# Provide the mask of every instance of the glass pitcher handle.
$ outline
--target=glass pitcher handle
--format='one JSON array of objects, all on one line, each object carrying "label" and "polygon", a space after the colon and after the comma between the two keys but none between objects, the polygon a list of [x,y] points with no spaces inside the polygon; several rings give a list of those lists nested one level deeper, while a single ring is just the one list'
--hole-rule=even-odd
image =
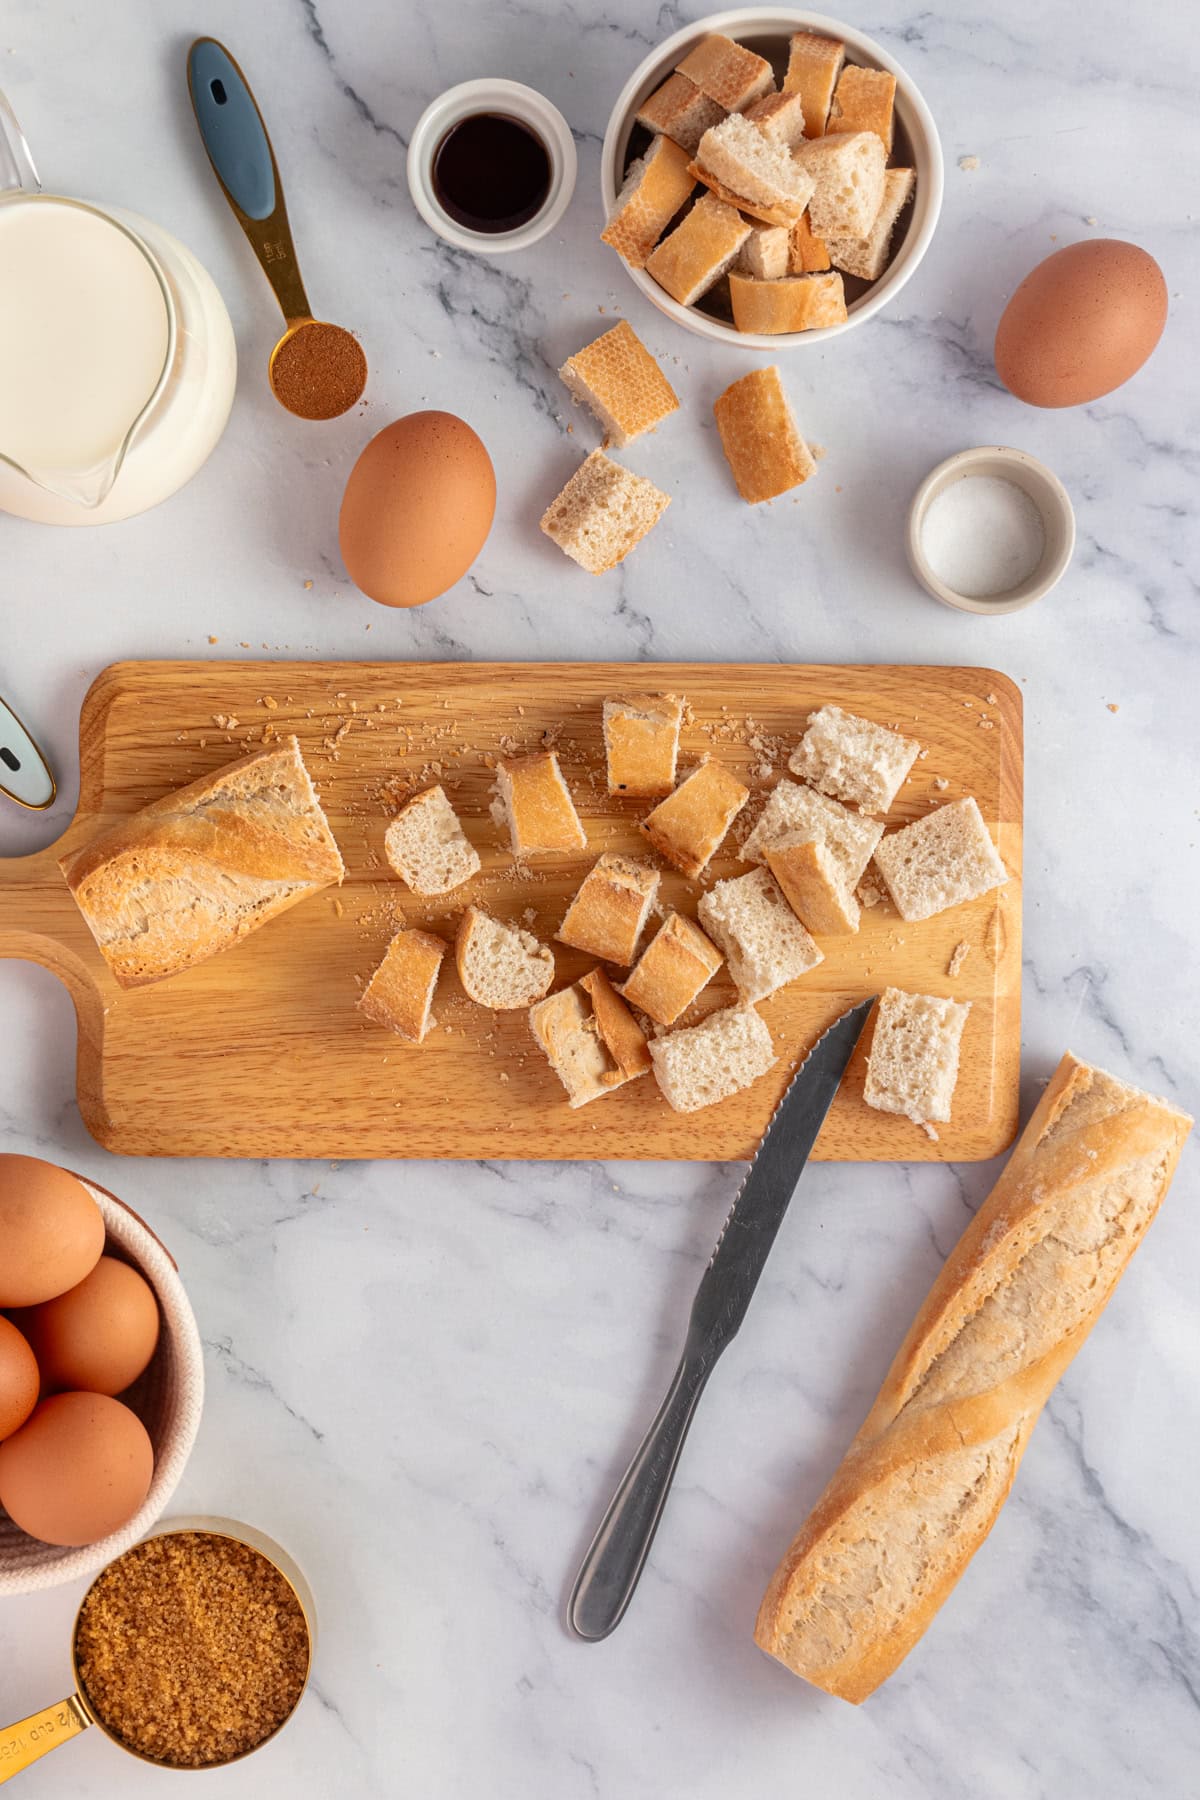
[{"label": "glass pitcher handle", "polygon": [[11,189],[34,193],[40,192],[42,184],[29,145],[18,120],[4,92],[0,89],[0,194]]}]

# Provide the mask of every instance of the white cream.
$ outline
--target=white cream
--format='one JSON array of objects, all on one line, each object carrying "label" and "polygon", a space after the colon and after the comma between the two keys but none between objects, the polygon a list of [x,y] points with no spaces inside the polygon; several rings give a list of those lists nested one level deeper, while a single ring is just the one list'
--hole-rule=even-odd
[{"label": "white cream", "polygon": [[169,342],[169,312],[154,265],[128,233],[102,214],[66,201],[25,198],[0,205],[0,451],[35,477],[46,475],[58,486],[62,478],[110,464],[162,378]]}]

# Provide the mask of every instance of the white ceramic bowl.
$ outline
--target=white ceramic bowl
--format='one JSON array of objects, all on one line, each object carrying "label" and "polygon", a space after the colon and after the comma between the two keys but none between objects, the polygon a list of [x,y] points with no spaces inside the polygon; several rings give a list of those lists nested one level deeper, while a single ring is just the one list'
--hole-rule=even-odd
[{"label": "white ceramic bowl", "polygon": [[809,30],[844,42],[850,62],[891,72],[897,80],[895,109],[898,125],[909,141],[918,182],[905,234],[887,270],[869,289],[848,303],[848,318],[842,324],[806,332],[771,335],[738,332],[732,324],[676,302],[643,270],[624,268],[636,287],[666,316],[707,339],[759,352],[822,342],[858,326],[881,309],[911,277],[930,244],[941,208],[943,192],[943,160],[936,127],[926,102],[905,70],[869,36],[829,16],[787,9],[744,8],[711,15],[673,34],[639,65],[618,97],[608,123],[601,156],[602,201],[606,218],[623,182],[629,143],[638,109],[696,42],[709,33],[721,32],[774,61],[779,73],[786,64],[787,40],[794,31]]},{"label": "white ceramic bowl", "polygon": [[106,1227],[105,1253],[119,1257],[139,1270],[156,1292],[161,1316],[160,1340],[148,1369],[122,1400],[138,1414],[151,1437],[155,1455],[154,1475],[143,1507],[122,1529],[84,1548],[53,1547],[27,1536],[0,1510],[0,1595],[49,1589],[91,1574],[145,1536],[161,1515],[180,1480],[199,1427],[204,1393],[203,1350],[196,1322],[173,1259],[150,1228],[119,1199],[80,1177],[102,1212]]},{"label": "white ceramic bowl", "polygon": [[[913,574],[931,596],[950,608],[980,615],[1002,615],[1020,610],[1049,593],[1061,580],[1072,559],[1075,540],[1075,518],[1069,495],[1060,480],[1043,464],[1025,452],[1005,446],[984,446],[957,453],[935,467],[919,486],[909,509],[906,533],[906,551]],[[932,502],[958,482],[982,476],[1008,480],[1023,490],[1038,509],[1044,529],[1044,548],[1038,564],[1020,584],[996,595],[966,596],[949,587],[936,574],[923,550],[924,518]]]},{"label": "white ceramic bowl", "polygon": [[[410,140],[406,168],[411,197],[420,215],[439,236],[456,247],[491,256],[528,248],[559,224],[573,196],[577,173],[577,157],[572,133],[562,114],[538,91],[506,79],[488,78],[467,81],[438,96],[423,112]],[[447,133],[465,118],[483,113],[495,113],[518,119],[535,133],[547,150],[551,162],[550,189],[538,215],[513,231],[495,234],[473,232],[449,216],[436,197],[432,174],[435,155]]]}]

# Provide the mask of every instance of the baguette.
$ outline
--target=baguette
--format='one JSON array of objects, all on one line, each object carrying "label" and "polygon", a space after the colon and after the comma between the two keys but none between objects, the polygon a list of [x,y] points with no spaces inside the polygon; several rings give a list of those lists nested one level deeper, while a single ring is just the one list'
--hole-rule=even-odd
[{"label": "baguette", "polygon": [[657,852],[691,879],[700,874],[723,841],[735,817],[749,799],[749,789],[731,772],[715,761],[704,759],[639,825]]},{"label": "baguette", "polygon": [[870,1413],[820,1500],[773,1575],[758,1615],[755,1636],[759,1646],[815,1686],[859,1704],[893,1673],[926,1630],[997,1518],[1041,1409],[1110,1297],[1169,1187],[1191,1118],[1170,1105],[1066,1054],[990,1195],[952,1251],[893,1363]]},{"label": "baguette", "polygon": [[791,226],[789,234],[789,258],[788,273],[793,275],[825,272],[831,268],[831,257],[828,247],[823,240],[813,233],[807,209],[800,219]]},{"label": "baguette", "polygon": [[769,281],[758,281],[746,275],[735,272],[730,275],[730,296],[735,326],[739,331],[769,335],[777,335],[832,327],[844,323],[848,317],[842,275],[836,272],[800,275]]},{"label": "baguette", "polygon": [[784,82],[784,91],[800,93],[805,117],[805,135],[812,140],[823,136],[834,90],[845,59],[845,46],[839,41],[808,32],[797,32],[790,38],[788,66]]},{"label": "baguette", "polygon": [[148,805],[59,862],[67,884],[118,984],[125,989],[150,984],[195,966],[234,944],[305,897],[344,879],[344,865],[300,753],[297,739],[292,735]]},{"label": "baguette", "polygon": [[672,911],[649,944],[620,991],[628,1001],[658,1024],[669,1027],[687,1009],[724,961],[722,954],[689,918]]},{"label": "baguette", "polygon": [[891,154],[893,138],[893,120],[896,79],[891,73],[848,64],[842,72],[833,96],[828,121],[829,133],[872,131],[881,139],[887,156]]},{"label": "baguette", "polygon": [[715,102],[731,113],[745,107],[772,89],[774,77],[770,63],[723,34],[712,33],[701,40],[677,66],[677,72],[687,77]]},{"label": "baguette", "polygon": [[734,207],[708,192],[701,195],[677,227],[655,249],[646,264],[646,271],[676,302],[689,307],[702,297],[732,265],[751,228]]},{"label": "baguette", "polygon": [[853,891],[846,881],[835,854],[826,842],[795,832],[785,834],[768,846],[765,861],[795,915],[810,932],[817,935],[852,935],[859,929],[861,910]]},{"label": "baguette", "polygon": [[575,984],[536,1003],[529,1012],[530,1030],[567,1092],[569,1107],[576,1109],[606,1095],[650,1069],[650,1057],[644,1034],[601,970],[595,969]]},{"label": "baguette", "polygon": [[469,906],[462,915],[456,936],[455,955],[460,982],[469,999],[494,1011],[513,1010],[531,1005],[545,995],[553,983],[555,972],[554,953],[525,929],[498,921],[478,907]]},{"label": "baguette", "polygon": [[643,157],[631,164],[600,239],[616,250],[631,267],[642,268],[673,217],[682,209],[694,188],[694,178],[688,170],[689,153],[666,136],[657,136]]},{"label": "baguette", "polygon": [[745,117],[754,124],[770,142],[792,150],[806,134],[802,98],[798,92],[771,94],[756,102],[746,110]]},{"label": "baguette", "polygon": [[602,711],[608,793],[657,798],[668,794],[674,789],[683,703],[677,696],[665,694],[641,694],[617,698],[605,698]]},{"label": "baguette", "polygon": [[790,236],[788,227],[756,224],[740,250],[736,268],[750,276],[762,281],[773,281],[789,274]]},{"label": "baguette", "polygon": [[665,1099],[676,1112],[687,1113],[713,1105],[750,1086],[773,1067],[777,1060],[769,1027],[752,1006],[739,1005],[715,1012],[693,1027],[678,1030],[650,1040],[649,1047],[655,1078]]},{"label": "baguette", "polygon": [[767,868],[757,868],[745,875],[717,882],[698,902],[699,919],[705,931],[725,954],[731,976],[743,1003],[754,1005],[808,972],[823,960],[823,954],[790,907],[775,878]]},{"label": "baguette", "polygon": [[440,784],[415,795],[386,829],[384,842],[385,854],[392,869],[417,894],[428,897],[450,892],[479,872],[481,864]]},{"label": "baguette", "polygon": [[587,573],[604,574],[622,561],[653,528],[670,503],[670,498],[645,477],[639,476],[606,456],[602,450],[593,450],[580,465],[540,519],[540,530]]},{"label": "baguette", "polygon": [[777,365],[751,371],[731,384],[714,402],[714,411],[722,446],[741,497],[749,504],[767,501],[806,481],[816,471],[816,463],[798,429],[780,379]]},{"label": "baguette", "polygon": [[636,122],[654,134],[663,134],[688,152],[694,154],[705,131],[724,117],[726,109],[703,92],[688,76],[674,72],[646,100],[636,115]]},{"label": "baguette", "polygon": [[568,359],[559,370],[560,377],[574,397],[587,405],[605,432],[605,443],[621,448],[640,435],[651,430],[679,407],[678,397],[656,361],[625,319]]},{"label": "baguette", "polygon": [[660,873],[636,859],[613,853],[602,854],[571,901],[556,937],[562,943],[623,967],[632,964],[637,952],[637,944],[659,885]]},{"label": "baguette", "polygon": [[433,1022],[431,1008],[440,969],[447,945],[439,936],[417,929],[397,931],[357,1003],[359,1010],[374,1022],[394,1032],[409,1042],[420,1044]]},{"label": "baguette", "polygon": [[826,247],[828,259],[846,273],[871,282],[878,279],[888,265],[893,232],[900,214],[908,202],[915,188],[915,172],[909,168],[888,169],[885,174],[884,195],[879,211],[866,238],[833,238]]},{"label": "baguette", "polygon": [[735,204],[781,224],[789,224],[799,218],[815,192],[815,179],[793,155],[786,143],[774,141],[745,115],[733,114],[704,134],[690,171],[703,181],[737,196]]},{"label": "baguette", "polygon": [[564,853],[586,847],[587,838],[554,751],[546,750],[498,762],[496,771],[497,811],[507,825],[513,857],[521,860],[532,855]]},{"label": "baguette", "polygon": [[813,141],[800,144],[795,153],[796,162],[816,184],[808,208],[811,228],[821,238],[866,238],[884,200],[886,156],[881,140],[874,132],[834,133]]}]

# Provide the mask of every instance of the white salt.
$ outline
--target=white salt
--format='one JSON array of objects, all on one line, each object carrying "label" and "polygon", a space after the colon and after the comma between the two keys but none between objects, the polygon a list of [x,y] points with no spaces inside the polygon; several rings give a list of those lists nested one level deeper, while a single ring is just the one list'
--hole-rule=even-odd
[{"label": "white salt", "polygon": [[968,598],[1000,597],[1018,586],[1036,571],[1045,551],[1045,526],[1036,504],[1023,489],[1007,479],[988,475],[964,476],[936,496],[926,510],[921,527],[922,550],[935,575],[949,589]]}]

